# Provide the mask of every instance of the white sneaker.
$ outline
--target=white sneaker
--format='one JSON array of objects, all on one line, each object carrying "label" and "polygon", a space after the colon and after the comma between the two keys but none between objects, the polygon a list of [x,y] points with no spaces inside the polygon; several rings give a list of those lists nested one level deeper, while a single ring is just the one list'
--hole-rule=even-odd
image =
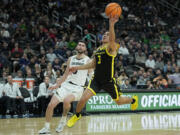
[{"label": "white sneaker", "polygon": [[64,127],[66,124],[65,122],[60,122],[57,128],[56,127],[56,132],[58,132],[58,133],[63,131]]},{"label": "white sneaker", "polygon": [[44,127],[40,130],[39,131],[38,133],[41,134],[49,134],[50,133],[50,129],[46,127]]}]

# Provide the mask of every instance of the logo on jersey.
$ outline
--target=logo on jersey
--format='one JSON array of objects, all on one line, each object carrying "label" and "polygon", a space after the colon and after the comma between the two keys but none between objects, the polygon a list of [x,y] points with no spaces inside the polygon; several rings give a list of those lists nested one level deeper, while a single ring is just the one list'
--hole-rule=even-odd
[{"label": "logo on jersey", "polygon": [[75,65],[84,65],[84,63],[78,62],[73,62],[70,64]]}]

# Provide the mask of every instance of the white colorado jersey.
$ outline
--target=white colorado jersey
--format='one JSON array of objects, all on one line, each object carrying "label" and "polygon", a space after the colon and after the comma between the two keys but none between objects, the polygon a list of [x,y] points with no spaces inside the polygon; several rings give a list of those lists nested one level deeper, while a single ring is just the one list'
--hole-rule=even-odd
[{"label": "white colorado jersey", "polygon": [[[77,70],[76,72],[72,74],[67,77],[66,82],[71,82],[80,86],[84,86],[85,84],[88,72],[88,70]],[[81,59],[77,59],[76,56],[78,55],[75,55],[71,57],[70,63],[69,67],[77,66],[86,64],[91,59],[87,56]]]}]

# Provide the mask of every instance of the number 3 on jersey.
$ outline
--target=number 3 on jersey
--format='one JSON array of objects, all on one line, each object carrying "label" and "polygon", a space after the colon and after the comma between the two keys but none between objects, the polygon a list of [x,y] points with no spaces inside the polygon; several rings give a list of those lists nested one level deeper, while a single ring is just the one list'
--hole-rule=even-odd
[{"label": "number 3 on jersey", "polygon": [[101,64],[101,55],[98,55],[98,64]]}]

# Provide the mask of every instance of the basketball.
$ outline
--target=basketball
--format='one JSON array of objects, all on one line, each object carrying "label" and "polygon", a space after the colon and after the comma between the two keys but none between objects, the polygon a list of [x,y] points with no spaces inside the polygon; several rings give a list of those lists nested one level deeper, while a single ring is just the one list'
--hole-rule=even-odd
[{"label": "basketball", "polygon": [[110,3],[106,6],[105,10],[106,16],[111,17],[109,16],[115,17],[116,16],[120,17],[122,12],[122,10],[121,6],[117,3],[112,2],[114,3]]}]

